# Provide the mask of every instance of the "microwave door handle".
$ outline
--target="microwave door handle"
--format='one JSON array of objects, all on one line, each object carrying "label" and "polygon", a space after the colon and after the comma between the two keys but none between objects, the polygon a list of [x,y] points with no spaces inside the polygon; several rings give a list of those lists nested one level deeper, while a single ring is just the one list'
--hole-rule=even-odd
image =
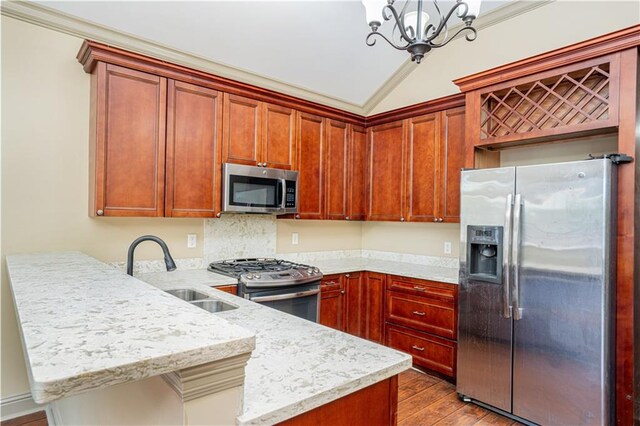
[{"label": "microwave door handle", "polygon": [[281,200],[280,205],[281,209],[285,210],[286,200],[286,179],[282,178],[281,180],[280,178],[281,190]]}]

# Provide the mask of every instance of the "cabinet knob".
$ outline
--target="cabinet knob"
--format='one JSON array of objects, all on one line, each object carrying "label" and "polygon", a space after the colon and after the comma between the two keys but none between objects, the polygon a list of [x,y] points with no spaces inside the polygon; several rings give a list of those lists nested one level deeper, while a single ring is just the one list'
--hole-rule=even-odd
[{"label": "cabinet knob", "polygon": [[350,274],[345,274],[345,277],[348,278],[350,277]]},{"label": "cabinet knob", "polygon": [[221,213],[219,211],[216,215],[217,218],[220,218],[221,217]]},{"label": "cabinet knob", "polygon": [[434,222],[438,222],[439,221],[438,218],[434,218],[433,220]]},{"label": "cabinet knob", "polygon": [[439,222],[443,222],[443,218],[439,218]]},{"label": "cabinet knob", "polygon": [[99,216],[103,216],[104,215],[104,211],[100,209],[101,210],[97,210],[96,214]]},{"label": "cabinet knob", "polygon": [[257,165],[258,167],[262,167],[262,163],[260,162],[258,162]]},{"label": "cabinet knob", "polygon": [[404,222],[405,220],[404,216],[403,218],[402,216],[400,219],[401,222]]},{"label": "cabinet knob", "polygon": [[346,220],[350,220],[349,216],[346,216],[345,218]]},{"label": "cabinet knob", "polygon": [[300,215],[298,214],[296,214],[295,217],[296,219],[300,219]]},{"label": "cabinet knob", "polygon": [[340,292],[343,296],[345,293],[345,291],[343,290]]}]

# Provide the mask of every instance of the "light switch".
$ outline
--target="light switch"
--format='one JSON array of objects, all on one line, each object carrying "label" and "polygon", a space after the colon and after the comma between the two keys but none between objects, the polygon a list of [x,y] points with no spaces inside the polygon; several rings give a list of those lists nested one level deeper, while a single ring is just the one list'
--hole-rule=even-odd
[{"label": "light switch", "polygon": [[444,244],[444,253],[447,254],[451,254],[452,252],[452,243],[449,241],[445,241]]},{"label": "light switch", "polygon": [[196,248],[197,244],[197,234],[188,234],[187,237],[187,247],[190,248]]},{"label": "light switch", "polygon": [[291,241],[292,245],[298,245],[299,243],[299,234],[296,232],[292,232],[291,237],[292,237]]}]

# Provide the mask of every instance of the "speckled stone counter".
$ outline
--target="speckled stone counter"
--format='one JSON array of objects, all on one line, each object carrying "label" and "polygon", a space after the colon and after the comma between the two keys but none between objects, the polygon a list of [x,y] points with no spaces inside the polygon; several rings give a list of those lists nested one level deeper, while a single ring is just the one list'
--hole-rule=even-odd
[{"label": "speckled stone counter", "polygon": [[183,301],[82,253],[32,254],[7,256],[6,260],[22,339],[33,399],[38,403],[44,403],[85,391],[141,379],[251,352],[255,346],[255,334],[249,330]]},{"label": "speckled stone counter", "polygon": [[236,305],[239,309],[218,313],[223,318],[256,334],[256,346],[246,367],[244,406],[243,414],[238,418],[239,425],[263,425],[281,422],[398,374],[411,367],[411,356],[397,351],[278,311],[211,288],[211,272],[201,270],[192,274],[173,272],[141,275],[141,279],[153,283],[163,289],[190,288],[204,292]]}]

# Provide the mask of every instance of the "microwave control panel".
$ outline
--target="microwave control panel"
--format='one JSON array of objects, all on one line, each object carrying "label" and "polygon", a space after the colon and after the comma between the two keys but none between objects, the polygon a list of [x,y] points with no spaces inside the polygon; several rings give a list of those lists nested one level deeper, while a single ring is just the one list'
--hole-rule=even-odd
[{"label": "microwave control panel", "polygon": [[285,183],[285,208],[296,208],[296,181],[288,180]]}]

